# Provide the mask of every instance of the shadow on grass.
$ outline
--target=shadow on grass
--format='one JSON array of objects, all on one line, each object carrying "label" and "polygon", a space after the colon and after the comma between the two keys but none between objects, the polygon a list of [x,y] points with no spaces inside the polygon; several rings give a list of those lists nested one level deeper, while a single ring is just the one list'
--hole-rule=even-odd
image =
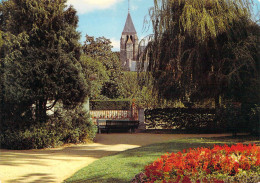
[{"label": "shadow on grass", "polygon": [[121,158],[134,157],[151,157],[160,156],[168,152],[169,153],[175,152],[176,153],[185,149],[203,147],[211,148],[216,144],[222,145],[225,144],[231,144],[231,142],[226,141],[220,142],[222,141],[212,140],[195,139],[191,138],[192,139],[186,138],[188,139],[180,139],[175,141],[171,141],[162,143],[158,143],[138,148],[128,150],[123,153],[118,154]]},{"label": "shadow on grass", "polygon": [[134,134],[128,133],[112,133],[110,134],[97,134],[97,135],[94,141],[97,143],[104,145],[115,145],[122,144],[133,145],[137,145],[142,146],[150,144],[158,143],[162,142],[176,139],[191,138],[201,138],[215,137],[230,136],[233,134],[159,134],[139,133],[132,133]]},{"label": "shadow on grass", "polygon": [[125,179],[111,178],[104,178],[101,176],[102,177],[98,176],[96,177],[94,177],[86,179],[79,179],[75,181],[72,182],[75,183],[129,183],[129,181]]}]

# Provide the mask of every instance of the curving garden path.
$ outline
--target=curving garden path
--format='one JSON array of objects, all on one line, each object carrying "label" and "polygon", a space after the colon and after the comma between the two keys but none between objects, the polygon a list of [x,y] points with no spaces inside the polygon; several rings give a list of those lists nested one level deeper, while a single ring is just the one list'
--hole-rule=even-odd
[{"label": "curving garden path", "polygon": [[50,149],[38,150],[0,150],[0,183],[42,183],[61,182],[72,175],[80,169],[86,166],[94,161],[106,156],[122,151],[154,143],[166,141],[174,139],[189,137],[212,137],[227,136],[227,134],[150,134],[142,133],[130,134],[115,133],[111,134],[98,134],[94,143],[88,144],[73,145]]}]

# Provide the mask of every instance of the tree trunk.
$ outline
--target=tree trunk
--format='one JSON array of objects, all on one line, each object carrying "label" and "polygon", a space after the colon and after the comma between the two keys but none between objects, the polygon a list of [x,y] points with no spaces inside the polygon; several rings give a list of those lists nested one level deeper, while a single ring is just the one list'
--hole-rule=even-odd
[{"label": "tree trunk", "polygon": [[215,109],[219,109],[221,106],[221,96],[220,95],[216,95],[214,98],[215,102]]},{"label": "tree trunk", "polygon": [[219,120],[221,119],[219,115],[220,115],[221,100],[221,96],[220,95],[216,95],[214,98],[215,104],[215,118],[214,122],[213,127],[214,130],[212,130],[216,133],[218,132],[219,128],[217,125],[218,121]]},{"label": "tree trunk", "polygon": [[47,118],[46,111],[46,101],[42,99],[41,99],[37,101],[36,104],[36,118],[38,122],[40,122],[45,123]]}]

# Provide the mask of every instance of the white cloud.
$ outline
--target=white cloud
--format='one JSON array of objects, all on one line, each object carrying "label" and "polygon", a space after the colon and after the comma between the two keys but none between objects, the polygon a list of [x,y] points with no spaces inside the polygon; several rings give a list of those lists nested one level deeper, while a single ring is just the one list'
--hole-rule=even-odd
[{"label": "white cloud", "polygon": [[120,40],[114,39],[116,38],[111,38],[110,41],[111,41],[111,45],[113,46],[112,50],[115,51],[119,51],[120,49]]},{"label": "white cloud", "polygon": [[131,5],[130,10],[134,11],[138,9],[138,6],[134,5]]},{"label": "white cloud", "polygon": [[69,5],[71,4],[77,10],[79,14],[83,14],[96,10],[101,10],[110,8],[116,4],[124,0],[68,0],[67,4]]}]

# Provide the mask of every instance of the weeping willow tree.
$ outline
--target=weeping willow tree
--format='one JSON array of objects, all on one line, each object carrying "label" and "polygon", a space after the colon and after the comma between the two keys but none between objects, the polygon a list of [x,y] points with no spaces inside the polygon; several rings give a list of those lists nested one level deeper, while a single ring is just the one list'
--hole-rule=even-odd
[{"label": "weeping willow tree", "polygon": [[260,32],[259,25],[252,20],[252,13],[253,2],[248,0],[154,0],[154,7],[150,9],[149,13],[153,27],[154,35],[153,39],[147,46],[141,59],[149,62],[147,70],[151,72],[155,80],[154,86],[159,92],[160,97],[168,99],[179,99],[186,100],[208,98],[214,98],[216,106],[219,106],[220,97],[229,97],[239,99],[240,92],[249,78],[258,78],[259,72],[259,38]]}]

